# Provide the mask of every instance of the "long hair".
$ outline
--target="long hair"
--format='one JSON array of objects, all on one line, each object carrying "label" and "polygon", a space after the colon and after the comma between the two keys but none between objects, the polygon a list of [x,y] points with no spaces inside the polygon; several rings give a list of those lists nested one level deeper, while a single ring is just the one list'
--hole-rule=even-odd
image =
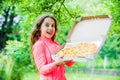
[{"label": "long hair", "polygon": [[55,32],[52,38],[53,42],[56,36],[57,26],[57,22],[55,18],[50,14],[44,14],[40,16],[39,16],[32,30],[31,35],[31,49],[34,44],[36,40],[39,40],[37,39],[41,36],[41,32],[40,29],[42,24],[46,18],[50,18],[54,20],[55,24]]},{"label": "long hair", "polygon": [[[53,42],[56,36],[57,28],[57,22],[55,18],[50,14],[44,14],[40,16],[39,16],[34,26],[33,27],[32,32],[31,30],[30,42],[31,40],[30,44],[30,48],[31,54],[30,55],[32,63],[35,65],[34,58],[32,52],[32,47],[34,44],[39,38],[40,36],[41,38],[41,31],[40,31],[42,23],[43,23],[46,18],[50,18],[54,20],[55,24],[55,32],[52,38]],[[37,69],[37,71],[38,71],[38,70]]]}]

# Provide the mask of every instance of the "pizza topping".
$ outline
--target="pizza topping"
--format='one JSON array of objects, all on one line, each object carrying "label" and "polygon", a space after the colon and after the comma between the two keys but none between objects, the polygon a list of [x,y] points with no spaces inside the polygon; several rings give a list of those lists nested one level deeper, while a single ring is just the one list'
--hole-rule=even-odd
[{"label": "pizza topping", "polygon": [[57,53],[57,56],[62,57],[73,57],[71,58],[78,57],[86,57],[86,56],[95,54],[97,52],[97,48],[96,44],[92,43],[82,42],[81,43],[71,46],[61,50]]}]

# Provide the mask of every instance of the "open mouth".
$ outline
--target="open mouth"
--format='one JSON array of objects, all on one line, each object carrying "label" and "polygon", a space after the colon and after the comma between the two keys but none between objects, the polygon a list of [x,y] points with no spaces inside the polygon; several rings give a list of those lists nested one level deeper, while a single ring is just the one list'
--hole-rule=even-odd
[{"label": "open mouth", "polygon": [[47,32],[47,34],[52,35],[52,32]]}]

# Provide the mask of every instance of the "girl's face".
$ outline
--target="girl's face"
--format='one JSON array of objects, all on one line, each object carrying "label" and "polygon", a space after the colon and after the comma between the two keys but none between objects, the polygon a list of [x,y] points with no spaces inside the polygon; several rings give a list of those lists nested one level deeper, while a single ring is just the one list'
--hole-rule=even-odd
[{"label": "girl's face", "polygon": [[41,30],[40,28],[41,32],[41,37],[52,38],[55,33],[55,21],[51,18],[47,17],[49,18],[45,18],[41,26]]}]

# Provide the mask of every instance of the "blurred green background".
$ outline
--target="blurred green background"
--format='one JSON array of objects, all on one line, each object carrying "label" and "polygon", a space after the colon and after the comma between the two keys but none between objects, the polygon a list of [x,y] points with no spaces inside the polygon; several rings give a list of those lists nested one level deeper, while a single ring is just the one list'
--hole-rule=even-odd
[{"label": "blurred green background", "polygon": [[58,30],[56,38],[56,41],[60,43],[61,44],[65,42],[66,42],[66,37],[70,29],[73,25],[76,19],[83,16],[87,16],[106,15],[110,15],[112,18],[112,23],[105,42],[95,59],[86,63],[82,62],[78,62],[76,63],[71,67],[69,67],[65,66],[67,80],[120,80],[120,28],[120,1],[118,0],[0,0],[0,80],[39,80],[39,76],[38,75],[35,67],[32,63],[30,57],[30,32],[32,28],[37,17],[38,16],[44,13],[48,12],[53,14],[56,18],[58,22]]}]

